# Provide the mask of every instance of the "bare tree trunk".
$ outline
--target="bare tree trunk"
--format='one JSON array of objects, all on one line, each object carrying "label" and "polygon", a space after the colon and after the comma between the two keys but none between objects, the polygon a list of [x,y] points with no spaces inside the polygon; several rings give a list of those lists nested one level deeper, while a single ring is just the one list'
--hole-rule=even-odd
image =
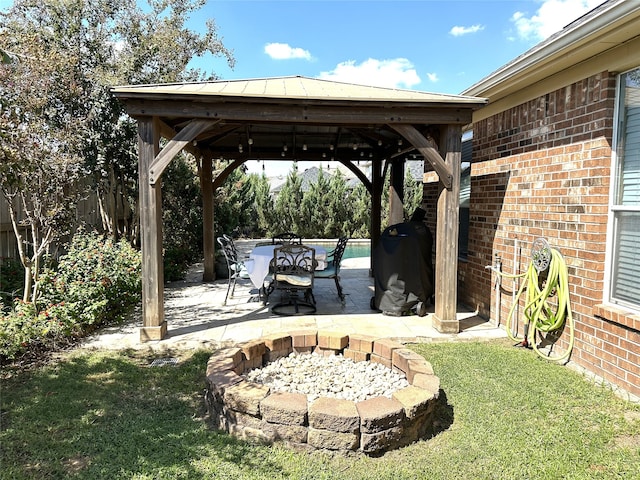
[{"label": "bare tree trunk", "polygon": [[16,209],[14,203],[15,195],[10,195],[5,192],[3,192],[9,208],[10,217],[17,245],[20,260],[25,270],[24,277],[23,299],[24,303],[28,301],[31,293],[31,283],[32,279],[31,268],[31,263],[26,253],[24,245],[25,245],[24,238],[20,231],[20,226],[17,217]]}]

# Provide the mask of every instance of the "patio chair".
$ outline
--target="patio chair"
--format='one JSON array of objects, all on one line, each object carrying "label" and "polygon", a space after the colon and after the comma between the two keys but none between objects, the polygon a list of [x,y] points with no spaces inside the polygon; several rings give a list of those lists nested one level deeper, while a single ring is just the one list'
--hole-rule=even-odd
[{"label": "patio chair", "polygon": [[226,234],[223,234],[222,236],[230,246],[233,251],[234,255],[235,253],[236,258],[238,258],[238,252],[237,248],[233,239],[230,235]]},{"label": "patio chair", "polygon": [[338,239],[336,246],[333,251],[329,252],[327,256],[328,261],[327,266],[324,270],[316,270],[314,277],[317,279],[333,279],[336,285],[338,296],[343,304],[345,301],[345,296],[339,281],[340,279],[339,275],[340,271],[342,257],[346,248],[348,241],[348,237],[342,237]]},{"label": "patio chair", "polygon": [[[281,296],[280,302],[273,305],[271,309],[273,313],[280,315],[293,315],[301,313],[307,314],[316,312],[315,299],[313,295],[314,273],[317,263],[314,249],[304,245],[283,245],[274,248],[274,254],[270,264],[270,269],[272,273],[272,293],[279,292]],[[298,297],[303,292],[303,298]]]},{"label": "patio chair", "polygon": [[238,254],[232,239],[225,235],[217,237],[217,241],[220,245],[226,261],[228,273],[228,285],[224,303],[226,306],[230,291],[232,298],[234,294],[236,284],[238,278],[247,278],[248,276],[244,263],[238,259]]},{"label": "patio chair", "polygon": [[272,238],[272,243],[275,245],[302,244],[302,240],[301,236],[295,233],[291,232],[284,232],[276,235]]}]

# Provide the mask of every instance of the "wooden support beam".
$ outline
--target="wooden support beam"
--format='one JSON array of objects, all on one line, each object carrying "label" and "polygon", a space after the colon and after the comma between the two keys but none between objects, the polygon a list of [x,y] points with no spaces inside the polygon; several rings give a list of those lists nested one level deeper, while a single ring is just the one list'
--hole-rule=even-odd
[{"label": "wooden support beam", "polygon": [[191,142],[201,133],[213,127],[219,120],[214,121],[210,120],[192,120],[187,126],[178,132],[156,156],[150,166],[149,171],[149,183],[154,184],[158,181],[164,170],[171,161],[185,146]]},{"label": "wooden support beam", "polygon": [[391,170],[389,198],[389,213],[388,224],[391,225],[404,222],[404,182],[405,162],[404,158],[393,159],[391,163]]},{"label": "wooden support beam", "polygon": [[437,205],[435,285],[435,308],[433,325],[440,333],[459,333],[459,322],[457,318],[457,277],[458,255],[459,213],[461,155],[461,127],[457,125],[447,125],[441,131],[441,138],[444,142],[443,151],[447,167],[451,170],[452,178],[451,188],[441,188]]},{"label": "wooden support beam", "polygon": [[440,180],[444,186],[448,189],[452,188],[453,176],[453,172],[450,165],[448,165],[436,149],[432,142],[430,141],[411,125],[406,124],[402,125],[391,124],[389,126],[397,131],[417,149],[431,165],[439,176]]},{"label": "wooden support beam", "polygon": [[202,163],[200,171],[200,178],[203,207],[203,239],[204,263],[203,282],[215,281],[215,252],[214,209],[214,203],[215,201],[213,183],[213,162],[212,158],[207,156],[202,159]]},{"label": "wooden support beam", "polygon": [[158,119],[146,117],[138,120],[139,164],[139,194],[142,258],[142,295],[143,325],[140,331],[140,338],[141,342],[164,339],[167,332],[167,324],[164,316],[162,234],[162,210],[161,181],[153,184],[149,181],[150,166],[159,149],[160,129]]},{"label": "wooden support beam", "polygon": [[324,125],[365,126],[373,124],[438,124],[443,123],[465,125],[472,122],[472,107],[431,106],[425,109],[424,105],[398,106],[395,102],[360,105],[337,103],[333,105],[314,105],[306,102],[302,105],[283,101],[276,103],[261,101],[257,98],[252,99],[252,103],[241,102],[235,103],[228,98],[219,102],[208,101],[202,102],[195,102],[191,99],[178,100],[150,101],[134,98],[124,99],[129,116],[183,117],[187,111],[190,117],[214,120],[221,119],[232,122],[241,122],[282,123],[306,125],[315,124]]},{"label": "wooden support beam", "polygon": [[[169,140],[173,138],[177,135],[177,131],[169,125],[161,120],[159,121],[160,127],[160,136],[164,138]],[[193,142],[186,144],[183,148],[183,150],[191,154],[196,158],[202,157],[202,152],[197,146],[193,146]]]},{"label": "wooden support beam", "polygon": [[371,243],[371,261],[372,269],[369,274],[372,275],[376,267],[374,260],[374,251],[380,240],[381,234],[381,217],[382,195],[384,180],[382,165],[382,159],[377,157],[372,160],[372,170],[371,174],[372,178],[371,209],[370,229]]},{"label": "wooden support beam", "polygon": [[371,195],[372,189],[372,183],[360,169],[353,164],[353,161],[347,160],[342,160],[338,159],[339,164],[340,163],[350,170],[363,184],[367,190]]},{"label": "wooden support beam", "polygon": [[246,159],[239,159],[232,162],[223,169],[213,181],[213,195],[217,189],[217,188],[221,187],[224,182],[229,175],[237,168],[244,163],[245,163]]}]

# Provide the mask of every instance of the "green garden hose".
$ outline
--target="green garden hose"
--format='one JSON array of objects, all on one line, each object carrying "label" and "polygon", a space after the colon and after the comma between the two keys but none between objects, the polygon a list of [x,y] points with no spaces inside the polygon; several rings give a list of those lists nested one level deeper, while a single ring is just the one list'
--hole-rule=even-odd
[{"label": "green garden hose", "polygon": [[[517,275],[512,275],[496,272],[499,275],[510,278],[524,278],[509,312],[506,322],[506,328],[509,338],[515,341],[521,341],[522,346],[529,346],[527,336],[530,331],[533,336],[532,348],[543,358],[560,362],[568,358],[571,353],[574,343],[574,324],[570,305],[569,292],[568,272],[566,264],[560,252],[547,246],[548,266],[545,270],[539,272],[535,255],[525,273]],[[569,344],[566,350],[562,355],[553,357],[540,351],[535,340],[537,333],[546,334],[556,331],[563,327],[566,321],[568,323],[569,333]],[[527,299],[524,310],[525,319],[524,328],[524,340],[519,339],[512,335],[511,323],[514,311],[525,288],[527,292]],[[548,301],[555,296],[557,300],[555,306]],[[546,278],[540,275],[546,271]]]}]

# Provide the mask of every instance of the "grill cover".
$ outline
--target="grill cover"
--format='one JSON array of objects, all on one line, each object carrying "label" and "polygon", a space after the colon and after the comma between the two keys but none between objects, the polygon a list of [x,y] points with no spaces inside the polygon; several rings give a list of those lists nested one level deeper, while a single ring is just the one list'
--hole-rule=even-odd
[{"label": "grill cover", "polygon": [[378,244],[374,250],[374,268],[375,296],[372,300],[372,307],[390,315],[399,315],[410,310],[420,302],[424,304],[434,295],[432,255],[432,237],[428,227],[421,221],[411,221],[390,226],[383,231]]}]

